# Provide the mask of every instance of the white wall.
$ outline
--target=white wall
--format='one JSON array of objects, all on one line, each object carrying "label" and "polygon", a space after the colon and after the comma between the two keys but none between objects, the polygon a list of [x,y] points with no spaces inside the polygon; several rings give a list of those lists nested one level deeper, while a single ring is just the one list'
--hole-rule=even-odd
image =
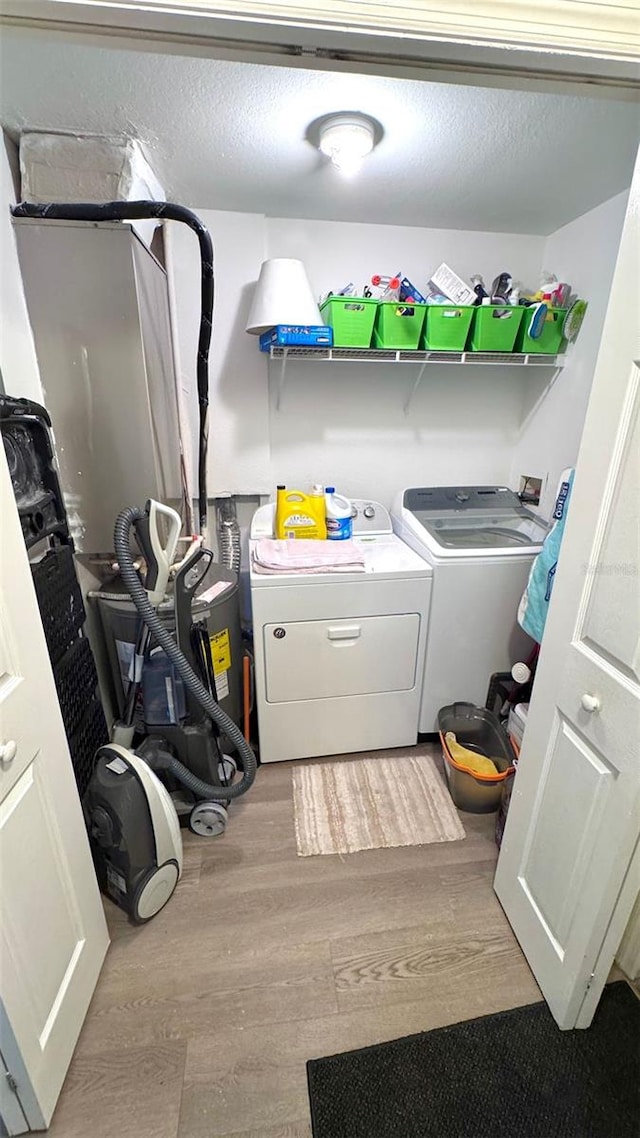
[{"label": "white wall", "polygon": [[510,484],[517,488],[520,474],[541,477],[545,482],[540,509],[548,517],[553,507],[559,476],[564,467],[575,465],[595,367],[624,218],[628,194],[623,192],[554,233],[547,239],[544,251],[544,267],[556,273],[559,279],[570,282],[579,295],[589,300],[589,308],[577,341],[569,349],[566,365],[549,390],[545,377],[529,372],[525,393],[522,430],[514,448],[509,478]]},{"label": "white wall", "polygon": [[[418,372],[415,366],[313,364],[289,361],[281,410],[275,408],[280,363],[259,354],[256,339],[244,333],[253,284],[264,256],[294,256],[304,260],[315,294],[338,289],[350,279],[362,286],[375,271],[393,273],[400,269],[423,288],[431,271],[445,258],[464,277],[480,270],[489,281],[504,268],[534,287],[541,271],[544,238],[490,233],[264,218],[258,215],[196,210],[212,232],[216,262],[216,300],[211,370],[210,495],[224,489],[239,493],[268,493],[279,480],[291,485],[332,481],[348,496],[375,496],[388,504],[401,485],[446,482],[501,482],[508,478],[514,444],[519,434],[526,376],[522,368],[429,366],[407,417],[402,406]],[[196,244],[191,235],[174,226],[170,232],[168,257],[176,302],[179,364],[185,387],[193,382],[199,299],[199,283]]]},{"label": "white wall", "polygon": [[[403,485],[502,482],[518,489],[520,473],[544,478],[542,512],[550,513],[560,471],[576,459],[621,232],[627,194],[621,194],[546,238],[489,233],[267,218],[261,215],[197,210],[212,232],[216,255],[216,300],[211,369],[210,494],[227,489],[239,494],[269,493],[278,481],[301,486],[313,481],[333,482],[349,496],[374,496],[388,504]],[[569,282],[590,302],[585,324],[555,382],[549,369],[429,366],[407,416],[402,409],[417,373],[417,365],[288,363],[281,407],[275,405],[281,364],[260,354],[255,339],[244,332],[254,282],[264,256],[291,256],[303,259],[315,294],[338,289],[351,280],[360,287],[374,272],[404,271],[420,289],[438,262],[445,259],[465,278],[480,270],[488,281],[505,268],[529,286],[536,286],[543,266]],[[170,227],[169,256],[175,292],[180,369],[192,408],[199,297],[199,274],[196,241],[182,226]]]},{"label": "white wall", "polygon": [[13,229],[10,214],[10,206],[16,202],[9,159],[3,141],[0,136],[0,368],[6,393],[12,396],[23,397],[42,403],[42,393],[33,338],[27,312]]}]

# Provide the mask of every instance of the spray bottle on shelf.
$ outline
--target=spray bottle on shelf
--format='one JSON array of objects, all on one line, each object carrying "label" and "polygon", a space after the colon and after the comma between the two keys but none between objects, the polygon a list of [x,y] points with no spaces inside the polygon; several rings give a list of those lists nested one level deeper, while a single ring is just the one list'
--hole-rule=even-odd
[{"label": "spray bottle on shelf", "polygon": [[477,306],[481,305],[482,301],[489,296],[484,284],[483,277],[477,273],[469,279],[476,295],[476,299],[473,304]]},{"label": "spray bottle on shelf", "polygon": [[491,287],[491,301],[492,305],[501,305],[508,304],[512,285],[512,279],[511,275],[507,270],[499,274],[494,280]]},{"label": "spray bottle on shelf", "polygon": [[277,489],[275,519],[275,536],[279,539],[327,539],[324,497],[321,486],[315,486],[313,492],[309,494],[299,490],[287,490],[284,485],[278,485]]},{"label": "spray bottle on shelf", "polygon": [[331,540],[345,540],[352,537],[352,506],[349,500],[335,492],[335,487],[327,486],[325,490],[325,503],[327,538]]}]

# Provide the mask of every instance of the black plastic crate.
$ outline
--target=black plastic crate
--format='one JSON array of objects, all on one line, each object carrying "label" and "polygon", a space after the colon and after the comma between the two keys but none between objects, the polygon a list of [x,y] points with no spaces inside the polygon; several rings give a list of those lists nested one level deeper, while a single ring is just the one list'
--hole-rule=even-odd
[{"label": "black plastic crate", "polygon": [[91,647],[87,638],[83,637],[76,640],[57,662],[54,669],[54,677],[66,733],[68,737],[75,731],[90,702],[95,699],[98,680]]},{"label": "black plastic crate", "polygon": [[61,542],[71,544],[64,502],[58,477],[49,416],[44,407],[31,401],[0,395],[0,429],[25,542],[28,549],[50,535],[56,535]]},{"label": "black plastic crate", "polygon": [[49,550],[41,561],[31,567],[42,621],[50,657],[54,665],[76,638],[86,616],[81,593],[76,574],[72,549],[65,545]]},{"label": "black plastic crate", "polygon": [[77,729],[69,739],[69,745],[73,767],[81,799],[84,794],[94,769],[96,752],[102,746],[108,742],[108,730],[102,707],[99,701],[95,699],[89,705]]}]

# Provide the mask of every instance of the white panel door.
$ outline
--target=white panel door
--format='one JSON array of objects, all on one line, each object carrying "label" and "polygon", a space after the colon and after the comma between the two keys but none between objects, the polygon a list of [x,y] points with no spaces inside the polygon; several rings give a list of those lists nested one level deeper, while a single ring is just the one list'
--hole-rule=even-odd
[{"label": "white panel door", "polygon": [[[107,931],[32,581],[3,449],[0,447],[0,517],[2,521],[2,546],[0,562],[0,909],[0,998],[2,1007],[0,1051],[8,1066],[11,1053],[19,1057],[18,1069],[10,1071],[9,1087],[33,1129],[49,1124],[96,982],[108,944]],[[3,1107],[3,1122],[9,1133],[20,1133],[8,1116]]]},{"label": "white panel door", "polygon": [[558,1024],[563,1028],[588,1027],[634,900],[631,862],[640,832],[640,257],[640,169],[637,165],[578,462],[573,492],[518,773],[495,878],[496,891]]}]

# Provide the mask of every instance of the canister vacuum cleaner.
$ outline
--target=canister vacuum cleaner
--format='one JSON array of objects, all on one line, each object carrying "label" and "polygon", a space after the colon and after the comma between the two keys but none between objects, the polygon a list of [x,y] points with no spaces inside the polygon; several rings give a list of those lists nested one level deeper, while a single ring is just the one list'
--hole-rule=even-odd
[{"label": "canister vacuum cleaner", "polygon": [[[250,789],[256,774],[256,757],[238,727],[215,700],[215,676],[203,645],[203,638],[192,619],[192,598],[205,589],[213,554],[195,542],[179,567],[173,584],[176,640],[156,611],[165,598],[181,525],[180,517],[173,509],[151,500],[144,509],[123,509],[115,524],[114,543],[121,579],[141,621],[131,664],[124,714],[113,728],[112,742],[99,750],[96,766],[82,803],[100,887],[138,923],[146,921],[162,908],[175,888],[183,867],[179,813],[187,816],[190,829],[204,837],[218,836],[226,829],[228,803]],[[142,724],[143,742],[133,751],[138,704],[146,667],[155,668],[154,657],[161,656],[161,673],[168,684],[176,679],[185,696],[184,714],[177,723],[165,726]],[[147,568],[143,585],[129,545],[132,527]],[[220,750],[221,734],[235,748],[239,762]]]}]

